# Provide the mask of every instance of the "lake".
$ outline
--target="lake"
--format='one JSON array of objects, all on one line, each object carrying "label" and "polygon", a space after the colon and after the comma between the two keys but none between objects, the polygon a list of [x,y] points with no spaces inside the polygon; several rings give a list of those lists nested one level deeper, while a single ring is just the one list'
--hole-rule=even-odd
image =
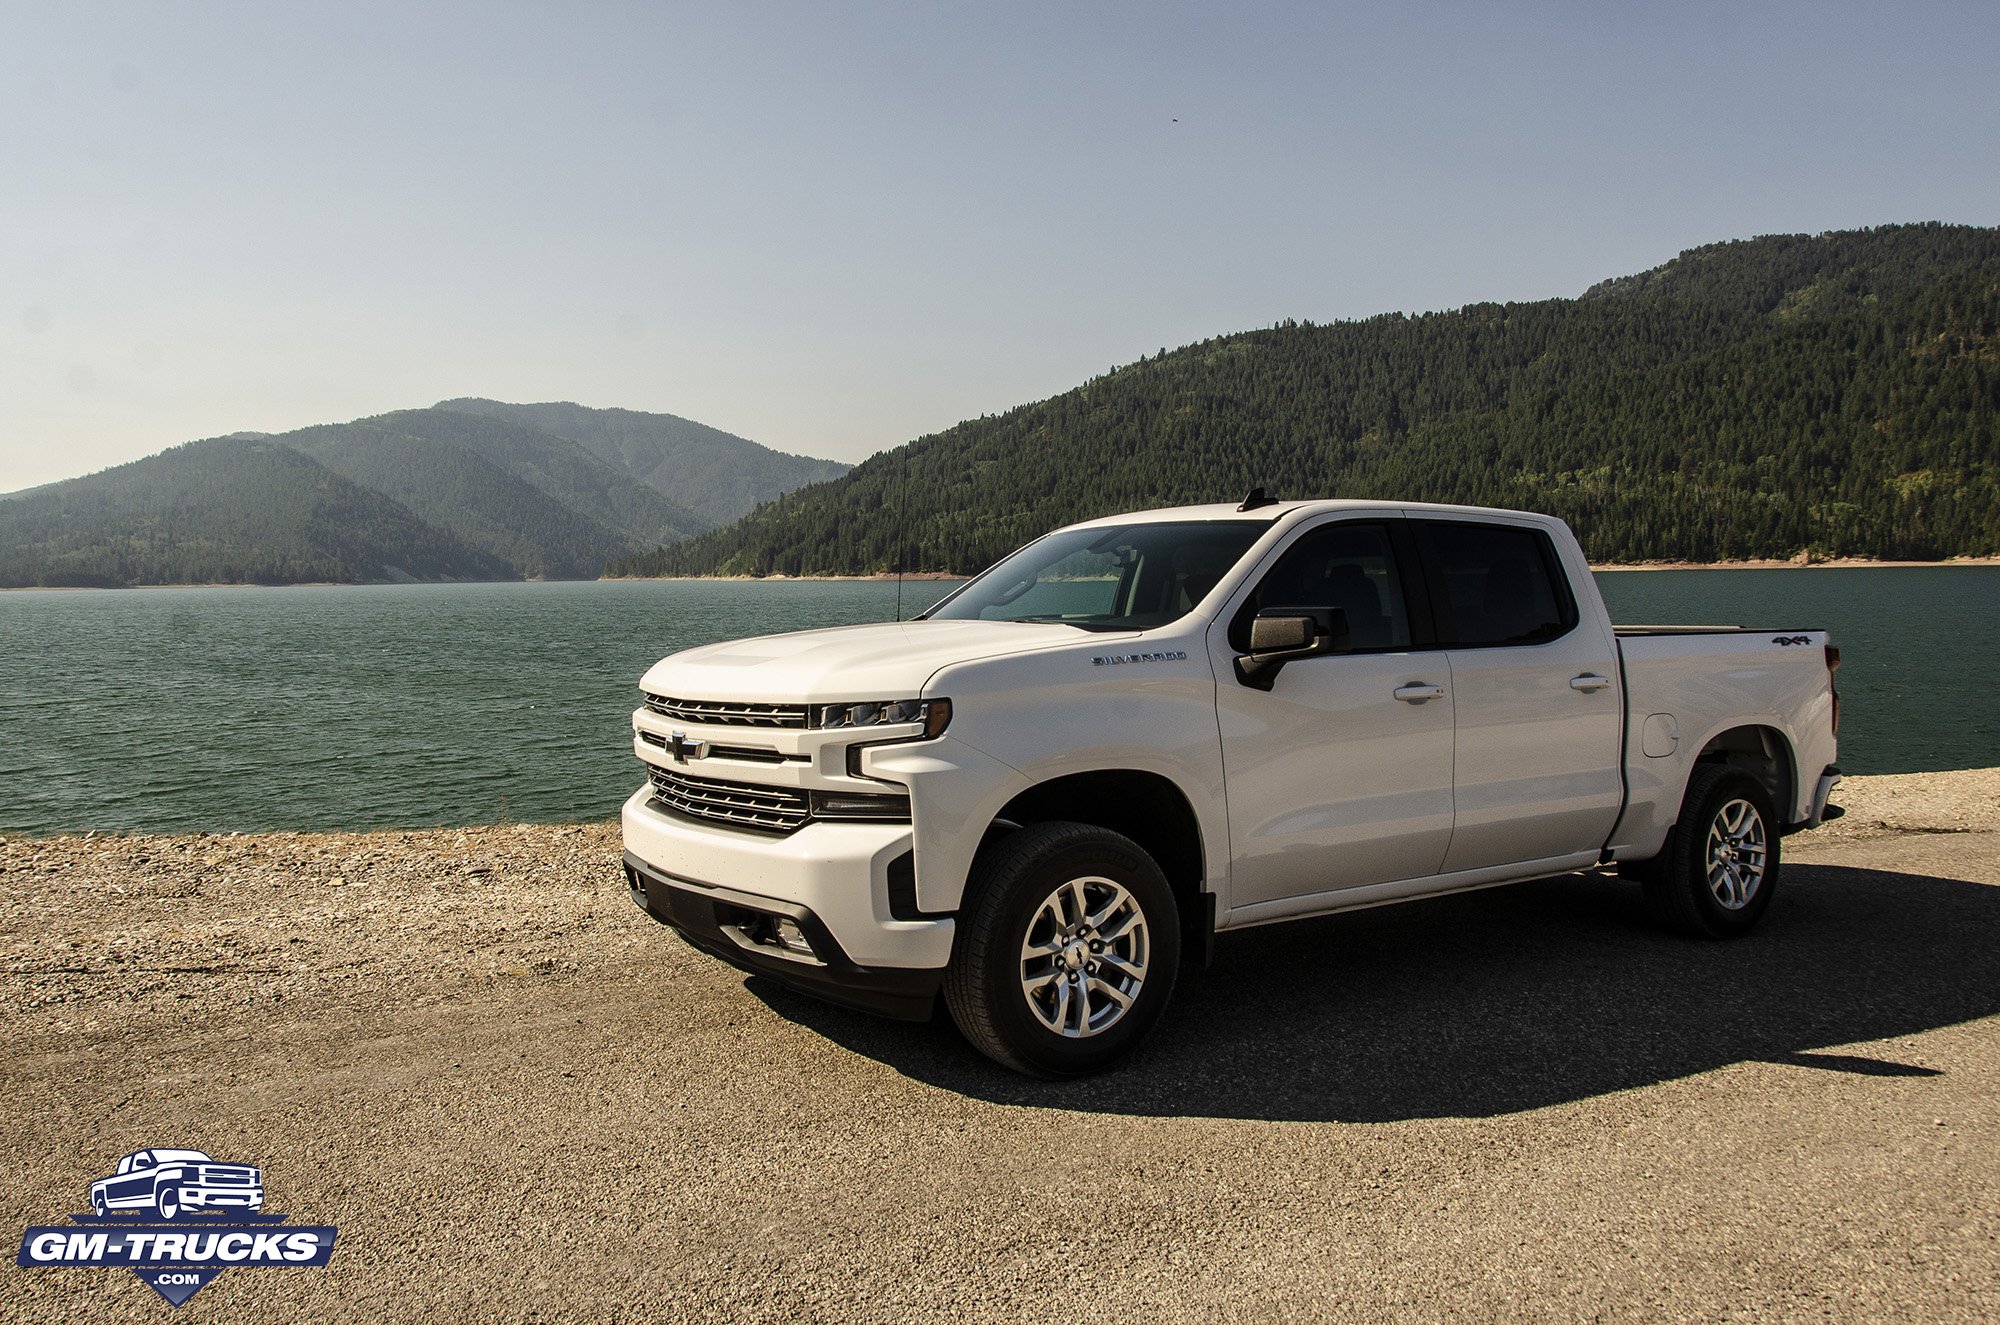
[{"label": "lake", "polygon": [[[897,591],[893,582],[680,582],[0,592],[0,832],[321,829],[609,818],[639,778],[628,740],[637,679],[658,656],[687,646],[754,633],[892,619]],[[1598,576],[1615,619],[1627,623],[1723,623],[1831,629],[1844,652],[1842,766],[1854,774],[2000,765],[2000,699],[1993,682],[2000,641],[2000,567],[1618,572]],[[950,586],[917,581],[904,585],[906,612],[926,606]]]}]

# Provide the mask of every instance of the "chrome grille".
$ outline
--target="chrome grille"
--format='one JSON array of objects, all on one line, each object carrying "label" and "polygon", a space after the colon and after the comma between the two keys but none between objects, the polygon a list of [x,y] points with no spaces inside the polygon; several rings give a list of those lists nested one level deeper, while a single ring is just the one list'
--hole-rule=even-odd
[{"label": "chrome grille", "polygon": [[801,705],[731,702],[680,699],[644,692],[643,704],[646,709],[673,719],[698,724],[763,728],[804,728],[807,724],[806,707]]},{"label": "chrome grille", "polygon": [[[729,746],[712,743],[708,744],[707,757],[773,764],[794,763],[811,763],[808,755],[790,755],[767,748]],[[641,730],[638,734],[642,742],[663,749],[672,749],[669,739],[651,731]]]},{"label": "chrome grille", "polygon": [[804,825],[810,816],[809,793],[796,789],[688,776],[649,764],[649,776],[655,797],[669,808],[692,817],[775,832],[790,832]]}]

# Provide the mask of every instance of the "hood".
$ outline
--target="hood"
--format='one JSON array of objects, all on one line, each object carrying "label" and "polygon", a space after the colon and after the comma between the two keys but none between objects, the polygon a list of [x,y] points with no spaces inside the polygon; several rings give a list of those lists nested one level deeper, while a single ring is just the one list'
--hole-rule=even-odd
[{"label": "hood", "polygon": [[640,683],[648,691],[677,698],[800,703],[918,698],[929,678],[942,666],[1106,638],[1060,624],[952,620],[907,622],[832,628],[750,638],[695,648],[669,656],[650,668]]}]

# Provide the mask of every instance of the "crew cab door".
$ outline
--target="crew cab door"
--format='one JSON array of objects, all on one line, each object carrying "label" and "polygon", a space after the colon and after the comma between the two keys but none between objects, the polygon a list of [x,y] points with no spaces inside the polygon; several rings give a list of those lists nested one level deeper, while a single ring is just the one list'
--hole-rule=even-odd
[{"label": "crew cab door", "polygon": [[106,1185],[107,1199],[116,1200],[150,1196],[153,1188],[152,1171],[153,1159],[150,1151],[140,1151],[120,1159],[114,1179]]},{"label": "crew cab door", "polygon": [[1469,516],[1440,519],[1413,517],[1408,522],[1422,561],[1438,639],[1447,646],[1456,709],[1455,812],[1453,835],[1443,868],[1448,873],[1555,858],[1599,849],[1611,832],[1622,798],[1622,698],[1615,637],[1601,609],[1584,614],[1571,587],[1571,574],[1588,575],[1587,566],[1567,567],[1548,531],[1538,526]]},{"label": "crew cab door", "polygon": [[[1452,834],[1453,701],[1446,656],[1431,644],[1413,552],[1401,517],[1330,520],[1303,528],[1210,628],[1233,860],[1231,909],[1356,886],[1430,876],[1439,870]],[[1353,642],[1350,652],[1297,660],[1285,666],[1268,692],[1239,682],[1234,663],[1248,648],[1249,622],[1259,610],[1280,607],[1339,608],[1345,613]]]}]

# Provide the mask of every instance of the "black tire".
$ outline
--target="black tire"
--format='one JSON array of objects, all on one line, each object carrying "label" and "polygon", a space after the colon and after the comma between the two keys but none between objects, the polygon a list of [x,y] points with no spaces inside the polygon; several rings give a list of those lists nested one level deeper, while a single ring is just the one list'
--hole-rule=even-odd
[{"label": "black tire", "polygon": [[[1670,832],[1664,852],[1641,871],[1648,906],[1661,924],[1682,933],[1705,938],[1729,938],[1749,932],[1768,908],[1781,876],[1779,823],[1770,794],[1759,780],[1727,765],[1699,765],[1691,777],[1678,820]],[[1750,881],[1753,853],[1746,844],[1753,833],[1760,849],[1754,881]],[[1729,822],[1739,823],[1740,832],[1729,831]],[[1753,819],[1740,813],[1746,805]]]},{"label": "black tire", "polygon": [[[1169,1000],[1178,970],[1181,943],[1178,907],[1157,863],[1132,840],[1103,828],[1071,822],[1049,822],[1022,827],[994,843],[975,862],[943,987],[948,1008],[966,1039],[995,1062],[1024,1073],[1053,1079],[1102,1071],[1129,1053],[1155,1023]],[[1031,957],[1023,953],[1031,934],[1062,952]],[[1078,915],[1073,933],[1055,928],[1058,915]],[[1093,907],[1104,917],[1101,932],[1087,922]],[[1128,975],[1134,968],[1144,972],[1135,984]],[[1046,981],[1031,993],[1030,981]]]},{"label": "black tire", "polygon": [[164,1219],[173,1220],[180,1212],[180,1190],[176,1185],[168,1184],[156,1190],[155,1205],[158,1212]]}]

